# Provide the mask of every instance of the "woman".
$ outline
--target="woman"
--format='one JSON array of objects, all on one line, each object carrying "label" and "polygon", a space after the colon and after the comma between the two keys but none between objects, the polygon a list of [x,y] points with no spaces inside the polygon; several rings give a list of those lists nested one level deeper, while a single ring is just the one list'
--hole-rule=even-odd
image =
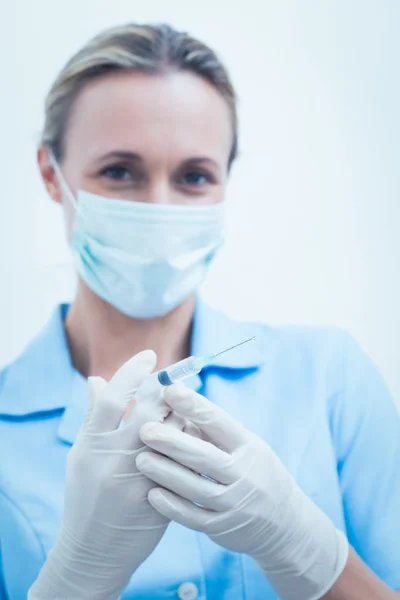
[{"label": "woman", "polygon": [[[195,292],[221,242],[223,201],[229,170],[236,156],[237,134],[235,95],[227,73],[212,51],[201,43],[168,27],[130,26],[108,30],[87,44],[63,69],[48,95],[44,131],[37,161],[50,197],[63,206],[68,234],[80,275],[78,294],[70,307],[60,306],[44,330],[16,362],[2,372],[0,385],[1,439],[7,458],[1,464],[0,529],[3,595],[14,600],[24,598],[45,562],[31,598],[116,598],[126,587],[122,598],[247,598],[326,598],[330,600],[394,598],[400,587],[399,512],[400,496],[400,424],[398,414],[375,367],[347,335],[329,329],[269,328],[260,324],[235,322],[203,305]],[[222,356],[190,383],[192,389],[173,387],[149,418],[136,420],[134,408],[125,427],[118,427],[133,391],[155,367],[154,349],[159,369],[187,356],[229,346],[256,334],[258,343]],[[92,400],[80,435],[70,455],[65,483],[66,457],[80,429],[87,403],[87,378],[91,376]],[[197,428],[196,437],[183,430],[182,421]],[[169,410],[176,425],[162,422]],[[142,452],[144,442],[153,452]]]}]

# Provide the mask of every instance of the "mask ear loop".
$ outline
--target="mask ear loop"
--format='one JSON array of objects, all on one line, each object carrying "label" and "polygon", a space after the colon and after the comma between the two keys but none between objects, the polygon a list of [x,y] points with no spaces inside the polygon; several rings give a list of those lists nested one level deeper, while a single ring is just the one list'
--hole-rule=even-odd
[{"label": "mask ear loop", "polygon": [[63,190],[71,204],[74,209],[78,212],[78,205],[76,200],[68,184],[65,179],[65,178],[57,161],[55,158],[53,153],[50,148],[47,148],[49,155],[51,163],[54,169]]},{"label": "mask ear loop", "polygon": [[[80,208],[78,203],[71,190],[55,157],[51,149],[48,146],[47,148],[49,155],[50,161],[53,167],[61,185],[61,187],[66,195],[71,205],[74,209],[77,214],[78,212],[85,223],[85,219],[84,212]],[[96,219],[96,215],[94,218]]]},{"label": "mask ear loop", "polygon": [[[52,165],[59,180],[61,187],[63,190],[76,213],[79,213],[85,222],[84,212],[80,208],[70,188],[54,155],[51,149],[47,147],[49,155],[50,161]],[[99,280],[101,284],[104,288],[104,283],[100,280]]]}]

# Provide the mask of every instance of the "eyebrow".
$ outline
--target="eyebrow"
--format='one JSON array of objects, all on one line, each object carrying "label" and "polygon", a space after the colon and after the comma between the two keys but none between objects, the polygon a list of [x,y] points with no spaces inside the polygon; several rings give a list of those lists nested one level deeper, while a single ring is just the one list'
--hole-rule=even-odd
[{"label": "eyebrow", "polygon": [[[143,158],[140,154],[128,151],[118,150],[104,154],[95,161],[97,162],[102,162],[106,160],[114,159],[130,161],[138,161],[143,162]],[[211,164],[218,168],[219,164],[213,159],[209,157],[201,156],[184,159],[183,163],[186,165],[206,163]]]},{"label": "eyebrow", "polygon": [[140,161],[144,161],[140,154],[128,151],[117,150],[105,154],[99,157],[96,162],[102,162],[106,160],[112,159],[133,160]]},{"label": "eyebrow", "polygon": [[195,164],[208,163],[214,165],[215,167],[219,166],[217,162],[213,159],[209,157],[204,157],[200,156],[198,157],[193,157],[185,160],[184,163],[189,165],[191,164]]}]

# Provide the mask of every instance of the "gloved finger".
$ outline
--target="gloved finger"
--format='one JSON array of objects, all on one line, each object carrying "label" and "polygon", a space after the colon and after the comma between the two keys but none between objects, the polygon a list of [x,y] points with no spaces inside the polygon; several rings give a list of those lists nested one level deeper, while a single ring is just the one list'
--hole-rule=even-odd
[{"label": "gloved finger", "polygon": [[197,426],[186,419],[180,416],[176,412],[171,411],[164,421],[163,420],[164,424],[170,425],[179,430],[183,431],[189,435],[202,439],[202,433]]},{"label": "gloved finger", "polygon": [[148,500],[155,510],[166,517],[170,520],[174,521],[183,526],[193,530],[206,532],[208,523],[215,513],[196,505],[189,501],[178,496],[170,491],[159,488],[152,488],[148,494]]},{"label": "gloved finger", "polygon": [[97,398],[92,410],[89,425],[91,431],[96,433],[109,432],[117,429],[129,403],[132,399],[136,391],[143,381],[153,370],[156,364],[156,354],[151,350],[147,350],[137,354],[125,363],[117,372],[101,393]]},{"label": "gloved finger", "polygon": [[184,432],[180,432],[161,423],[150,422],[143,425],[140,430],[140,436],[143,442],[158,452],[193,470],[198,473],[203,474],[223,484],[229,484],[234,482],[239,478],[239,474],[236,473],[235,462],[232,456],[208,442],[191,436]]},{"label": "gloved finger", "polygon": [[198,426],[191,422],[186,419],[185,418],[185,422],[184,426],[183,431],[189,435],[200,439],[207,439]]},{"label": "gloved finger", "polygon": [[250,432],[245,429],[241,424],[225,411],[188,387],[181,383],[177,383],[169,387],[165,390],[164,397],[167,403],[174,411],[188,419],[200,428],[214,444],[230,452],[245,443],[249,438]]},{"label": "gloved finger", "polygon": [[226,511],[229,507],[225,499],[224,493],[227,489],[225,486],[204,477],[198,474],[165,456],[158,454],[146,452],[148,453],[142,453],[136,457],[136,465],[139,471],[157,484],[175,493],[180,496],[214,511]]},{"label": "gloved finger", "polygon": [[107,385],[107,381],[101,377],[93,376],[88,378],[87,382],[88,384],[88,403],[83,422],[82,429],[85,429],[89,423],[94,405],[97,399],[101,394]]},{"label": "gloved finger", "polygon": [[134,397],[133,399],[129,401],[128,405],[122,417],[122,421],[125,423],[129,422],[131,414],[135,406],[136,400]]},{"label": "gloved finger", "polygon": [[171,411],[168,416],[167,416],[163,422],[164,424],[174,428],[180,431],[184,430],[185,423],[185,419],[181,417],[174,412]]}]

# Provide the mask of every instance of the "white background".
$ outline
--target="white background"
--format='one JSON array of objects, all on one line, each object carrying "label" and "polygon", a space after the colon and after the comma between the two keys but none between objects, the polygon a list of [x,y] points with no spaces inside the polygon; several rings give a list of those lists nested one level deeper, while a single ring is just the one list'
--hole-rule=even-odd
[{"label": "white background", "polygon": [[79,46],[104,27],[130,21],[165,21],[190,31],[215,47],[229,66],[240,95],[241,157],[234,170],[228,197],[228,241],[203,290],[207,300],[234,315],[276,323],[334,324],[351,331],[377,363],[400,403],[400,275],[399,196],[400,116],[399,60],[400,52],[400,3],[396,0],[339,0],[323,1],[245,0],[144,0],[69,0],[63,3],[52,0],[15,0],[2,6],[0,126],[1,133],[0,272],[0,365],[12,359],[45,321],[54,303],[71,295],[70,269],[56,264],[69,261],[59,210],[47,199],[35,166],[35,148],[41,126],[44,96],[58,69]]}]

